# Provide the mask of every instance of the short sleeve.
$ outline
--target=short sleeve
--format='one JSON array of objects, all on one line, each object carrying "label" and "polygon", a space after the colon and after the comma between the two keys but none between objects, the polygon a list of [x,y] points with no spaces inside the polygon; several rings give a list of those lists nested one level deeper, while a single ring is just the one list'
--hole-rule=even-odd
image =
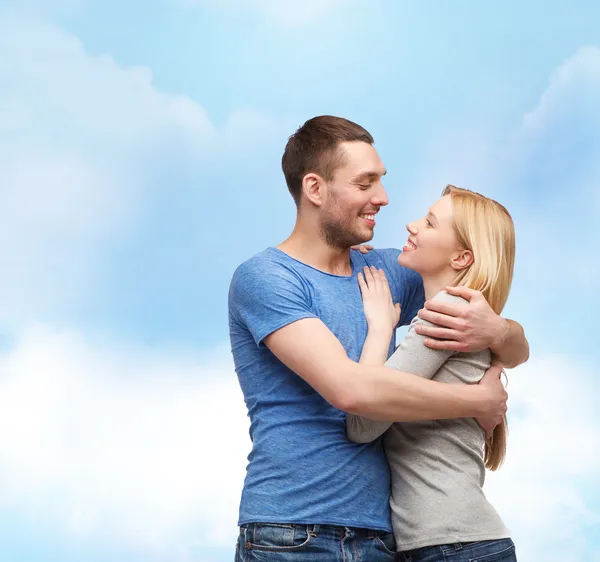
[{"label": "short sleeve", "polygon": [[229,292],[229,314],[233,320],[246,326],[257,345],[261,345],[265,337],[285,326],[301,319],[318,317],[311,309],[311,300],[307,290],[302,281],[295,272],[287,268],[283,264],[267,260],[254,258],[249,260],[238,267],[233,276]]}]

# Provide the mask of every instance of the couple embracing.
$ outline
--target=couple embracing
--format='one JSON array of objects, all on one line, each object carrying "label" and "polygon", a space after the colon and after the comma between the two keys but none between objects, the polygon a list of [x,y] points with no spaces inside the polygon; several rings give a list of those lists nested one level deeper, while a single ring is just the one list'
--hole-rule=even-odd
[{"label": "couple embracing", "polygon": [[[503,367],[515,367],[528,359],[528,344],[520,324],[500,317],[511,286],[515,250],[514,229],[510,215],[502,205],[479,194],[449,185],[421,218],[407,225],[407,239],[402,250],[363,247],[372,238],[378,213],[389,201],[381,179],[387,172],[366,129],[341,117],[321,116],[309,120],[289,138],[282,160],[283,173],[298,211],[294,230],[285,241],[252,257],[238,267],[231,282],[229,298],[230,337],[235,367],[248,410],[252,445],[240,507],[236,562],[342,562],[515,561],[516,555],[510,533],[482,491],[486,468],[494,470],[502,463],[506,445],[506,393],[500,377]],[[396,343],[395,329],[410,324],[406,338]]]}]

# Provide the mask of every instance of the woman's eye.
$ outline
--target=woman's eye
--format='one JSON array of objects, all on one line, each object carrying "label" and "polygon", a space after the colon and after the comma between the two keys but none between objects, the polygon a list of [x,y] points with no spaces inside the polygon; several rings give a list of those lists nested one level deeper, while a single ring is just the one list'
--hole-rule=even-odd
[{"label": "woman's eye", "polygon": [[426,219],[426,223],[428,227],[432,227],[433,226],[430,220],[428,219]]}]

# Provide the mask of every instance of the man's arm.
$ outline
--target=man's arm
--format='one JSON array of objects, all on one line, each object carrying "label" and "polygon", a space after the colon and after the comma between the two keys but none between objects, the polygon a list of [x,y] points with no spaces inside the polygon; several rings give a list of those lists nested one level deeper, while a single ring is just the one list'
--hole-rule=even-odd
[{"label": "man's arm", "polygon": [[[374,273],[366,272],[365,277],[369,283],[363,282],[359,276],[364,307],[369,330],[360,359],[360,364],[383,365],[428,379],[432,379],[449,357],[456,353],[452,351],[436,350],[424,346],[424,338],[415,332],[415,326],[427,322],[419,318],[414,319],[406,336],[400,343],[390,358],[386,361],[392,329],[388,318],[391,314],[391,294],[383,289],[385,277],[379,272]],[[348,439],[357,443],[365,443],[373,441],[385,433],[390,426],[391,422],[376,421],[353,414],[346,414],[346,427]],[[459,297],[444,295],[452,302]]]},{"label": "man's arm", "polygon": [[425,345],[434,349],[441,349],[462,352],[470,352],[490,348],[499,361],[509,368],[513,368],[527,361],[529,357],[529,345],[522,328],[517,322],[504,319],[493,311],[481,293],[465,287],[446,287],[448,293],[462,297],[470,303],[455,305],[434,300],[427,301],[424,308],[419,313],[419,317],[438,326],[433,328],[423,325],[417,327],[417,333],[426,337]]},{"label": "man's arm", "polygon": [[524,333],[522,326],[515,321],[502,319],[509,327],[501,332],[503,336],[499,339],[497,344],[493,344],[489,347],[499,361],[509,368],[513,368],[527,361],[529,357],[529,345]]},{"label": "man's arm", "polygon": [[300,376],[335,407],[346,412],[381,421],[416,421],[468,417],[485,418],[495,425],[502,420],[506,412],[506,393],[499,378],[500,368],[490,376],[488,384],[472,385],[453,385],[427,380],[411,374],[381,366],[361,365],[349,359],[342,345],[321,320],[314,318],[305,318],[289,324],[265,337],[264,343],[285,365]]}]

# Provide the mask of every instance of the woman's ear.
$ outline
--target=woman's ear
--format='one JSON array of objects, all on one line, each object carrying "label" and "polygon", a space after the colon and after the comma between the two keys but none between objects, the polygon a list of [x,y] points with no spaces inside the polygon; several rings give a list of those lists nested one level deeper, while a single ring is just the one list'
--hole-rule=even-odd
[{"label": "woman's ear", "polygon": [[461,250],[454,253],[451,258],[451,267],[457,271],[460,271],[467,268],[473,264],[474,258],[473,253],[469,250]]}]

